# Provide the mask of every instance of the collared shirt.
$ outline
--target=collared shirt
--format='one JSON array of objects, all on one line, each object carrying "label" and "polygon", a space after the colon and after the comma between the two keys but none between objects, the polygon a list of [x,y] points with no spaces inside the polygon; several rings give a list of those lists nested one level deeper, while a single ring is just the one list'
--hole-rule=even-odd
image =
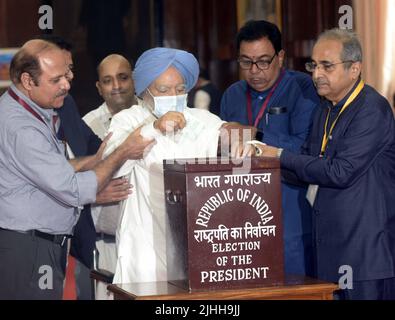
[{"label": "collared shirt", "polygon": [[[299,152],[301,146],[305,140],[308,134],[313,112],[320,102],[320,100],[310,76],[303,73],[290,70],[286,70],[285,74],[275,91],[269,102],[261,119],[257,126],[263,133],[263,142],[269,145],[286,149],[295,152]],[[233,84],[224,92],[221,102],[221,119],[230,122],[234,121],[245,125],[249,124],[247,108],[247,89],[250,89],[252,101],[252,120],[254,122],[263,104],[271,89],[271,88],[261,92],[256,91],[249,87],[244,79]]]},{"label": "collared shirt", "polygon": [[83,118],[83,119],[87,125],[91,128],[93,132],[97,135],[103,140],[105,137],[107,133],[111,123],[112,115],[106,103],[104,102],[103,104],[96,109],[86,114]]},{"label": "collared shirt", "polygon": [[335,106],[331,101],[324,99],[322,100],[321,104],[329,109],[330,114],[329,116],[327,128],[327,133],[329,133],[329,130],[336,118],[348,99],[354,91],[359,84],[360,80],[360,78],[354,85],[352,89],[347,93],[345,97],[343,97]]},{"label": "collared shirt", "polygon": [[54,110],[41,108],[19,91],[16,87],[12,86],[12,90],[27,103],[42,119],[44,123],[35,117],[25,109],[6,92],[0,99],[0,222],[0,227],[11,230],[24,231],[34,229],[53,234],[71,234],[78,217],[76,208],[95,201],[97,188],[97,179],[95,173],[91,171],[76,173],[65,157],[63,144],[56,137],[53,131],[52,116],[56,114]]}]

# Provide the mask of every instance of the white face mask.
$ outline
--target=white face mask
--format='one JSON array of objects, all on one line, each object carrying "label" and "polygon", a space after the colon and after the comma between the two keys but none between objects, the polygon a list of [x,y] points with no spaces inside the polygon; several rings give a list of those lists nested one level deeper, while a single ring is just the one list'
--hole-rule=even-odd
[{"label": "white face mask", "polygon": [[154,108],[153,113],[156,117],[160,118],[161,117],[165,114],[170,111],[175,111],[180,112],[182,113],[187,105],[187,94],[172,96],[153,96],[149,90],[147,89],[148,92],[152,97],[154,101]]}]

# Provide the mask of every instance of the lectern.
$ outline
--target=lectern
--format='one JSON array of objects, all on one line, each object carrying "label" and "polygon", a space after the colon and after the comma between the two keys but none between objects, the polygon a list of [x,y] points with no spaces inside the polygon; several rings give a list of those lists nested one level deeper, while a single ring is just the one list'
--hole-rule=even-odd
[{"label": "lectern", "polygon": [[167,261],[169,282],[190,291],[261,287],[262,285],[280,283],[284,280],[283,236],[281,204],[280,165],[278,159],[260,158],[246,158],[243,162],[229,159],[216,158],[212,159],[181,159],[164,162],[164,173],[167,219]]}]

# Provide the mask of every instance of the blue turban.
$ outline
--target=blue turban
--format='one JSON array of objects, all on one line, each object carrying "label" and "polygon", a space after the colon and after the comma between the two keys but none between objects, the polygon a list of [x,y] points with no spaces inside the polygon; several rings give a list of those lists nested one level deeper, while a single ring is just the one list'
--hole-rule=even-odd
[{"label": "blue turban", "polygon": [[137,60],[133,74],[135,89],[137,96],[140,96],[150,84],[171,66],[175,67],[181,74],[185,82],[187,92],[189,92],[196,84],[199,74],[199,66],[198,62],[194,56],[186,51],[175,49],[158,47],[145,51]]}]

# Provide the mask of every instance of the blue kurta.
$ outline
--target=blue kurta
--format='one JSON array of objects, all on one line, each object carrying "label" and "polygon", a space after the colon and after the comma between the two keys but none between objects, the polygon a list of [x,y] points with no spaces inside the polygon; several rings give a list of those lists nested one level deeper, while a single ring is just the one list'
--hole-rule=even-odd
[{"label": "blue kurta", "polygon": [[[311,132],[302,150],[305,155],[299,155],[284,151],[281,157],[281,167],[294,171],[298,178],[308,183],[320,185],[313,207],[313,236],[316,253],[317,276],[322,279],[337,282],[343,274],[338,269],[343,266],[350,266],[353,271],[353,281],[360,281],[395,278],[395,123],[392,111],[387,101],[372,88],[366,85],[364,89],[341,115],[330,137],[324,157],[319,157],[326,118],[329,104],[325,102],[317,109]],[[335,114],[347,97],[336,106],[330,107]]]},{"label": "blue kurta", "polygon": [[[287,70],[270,100],[263,116],[257,127],[264,132],[263,142],[273,146],[280,147],[298,153],[309,132],[313,111],[320,101],[310,76],[299,72]],[[311,209],[305,198],[306,188],[282,183],[282,203],[284,232],[285,272],[293,274],[311,274],[312,263],[311,256]],[[221,103],[221,118],[226,121],[234,121],[248,125],[247,100],[247,83],[243,80],[235,83],[225,91]],[[254,122],[264,102],[270,91],[258,92],[250,88],[252,100],[252,113]]]}]

